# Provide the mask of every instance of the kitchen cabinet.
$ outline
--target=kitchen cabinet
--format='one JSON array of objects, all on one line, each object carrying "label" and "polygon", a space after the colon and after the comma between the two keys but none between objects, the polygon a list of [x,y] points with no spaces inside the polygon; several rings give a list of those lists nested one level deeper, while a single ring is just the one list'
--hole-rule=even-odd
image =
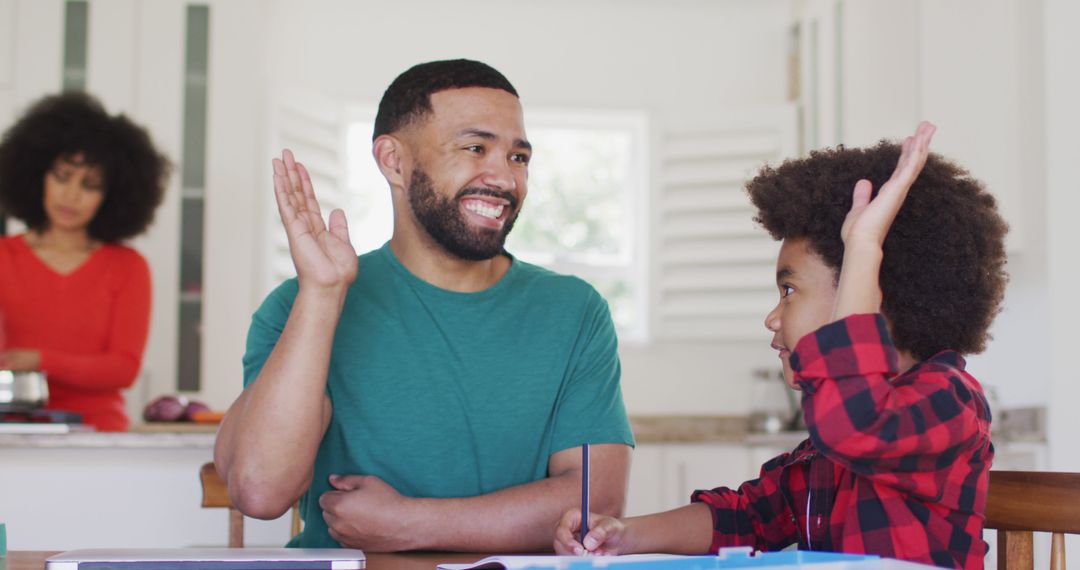
[{"label": "kitchen cabinet", "polygon": [[[933,150],[962,164],[997,198],[1000,211],[1011,227],[1005,245],[1011,254],[1029,248],[1042,200],[1030,192],[1042,179],[1041,106],[1030,102],[1039,100],[1043,83],[1040,74],[1043,45],[1041,14],[1024,2],[975,0],[896,2],[889,0],[796,0],[793,4],[792,40],[792,93],[802,111],[803,150],[835,145],[868,146],[883,138],[898,139],[910,134],[919,120],[931,120],[940,127],[933,141]],[[896,49],[897,45],[911,45],[918,49]]]},{"label": "kitchen cabinet", "polygon": [[[223,509],[202,509],[199,467],[212,459],[213,433],[74,433],[66,435],[0,435],[0,522],[6,523],[9,550],[58,550],[107,547],[128,548],[146,547],[169,548],[200,546],[225,547],[227,542],[228,513]],[[282,546],[289,539],[289,515],[273,521],[246,520],[245,536],[248,546]]]},{"label": "kitchen cabinet", "polygon": [[750,447],[740,442],[727,443],[652,443],[639,444],[634,453],[626,509],[626,516],[634,516],[668,510],[688,504],[691,494],[694,490],[736,485],[756,475],[758,466],[752,464],[750,458]]}]

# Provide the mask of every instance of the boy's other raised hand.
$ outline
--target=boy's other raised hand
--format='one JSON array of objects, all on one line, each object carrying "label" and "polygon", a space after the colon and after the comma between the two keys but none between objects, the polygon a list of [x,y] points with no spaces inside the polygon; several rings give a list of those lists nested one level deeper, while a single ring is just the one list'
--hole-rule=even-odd
[{"label": "boy's other raised hand", "polygon": [[840,233],[846,248],[856,244],[881,247],[889,230],[911,187],[926,163],[929,145],[936,128],[931,122],[923,121],[912,136],[907,137],[902,144],[902,151],[896,167],[889,180],[882,185],[876,197],[871,200],[872,184],[867,180],[860,180],[856,185],[853,192],[853,204],[846,217]]},{"label": "boy's other raised hand", "polygon": [[343,211],[337,208],[329,215],[329,229],[323,221],[320,207],[316,198],[309,173],[303,165],[295,160],[291,150],[285,149],[281,159],[273,159],[275,195],[280,216],[288,237],[291,255],[297,271],[301,288],[313,288],[335,290],[341,295],[356,278],[358,259],[349,239],[347,224]]},{"label": "boy's other raised hand", "polygon": [[577,534],[580,530],[581,524],[581,509],[570,509],[564,513],[555,531],[554,548],[556,554],[581,556],[588,555],[606,556],[622,554],[626,552],[628,548],[625,532],[625,525],[618,519],[594,513],[589,513],[589,524],[590,530],[580,543],[577,539]]}]

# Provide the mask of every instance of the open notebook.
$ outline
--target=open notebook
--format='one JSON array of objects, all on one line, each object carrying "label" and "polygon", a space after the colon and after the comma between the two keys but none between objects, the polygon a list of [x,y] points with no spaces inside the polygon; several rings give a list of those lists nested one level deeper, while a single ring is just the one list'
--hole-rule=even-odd
[{"label": "open notebook", "polygon": [[813,568],[818,565],[827,564],[824,568],[851,570],[874,568],[882,560],[878,556],[855,555],[827,552],[790,551],[753,554],[750,548],[737,548],[724,549],[716,556],[686,556],[662,554],[646,554],[615,556],[495,556],[483,559],[471,564],[439,564],[438,570],[583,570],[596,569],[619,570],[718,570],[735,569],[762,570],[774,568]]},{"label": "open notebook", "polygon": [[587,564],[592,568],[604,568],[609,567],[616,568],[621,564],[629,562],[670,562],[680,559],[698,557],[692,557],[664,554],[638,554],[609,557],[595,556],[558,556],[554,555],[524,556],[509,555],[488,557],[471,564],[438,564],[438,570],[496,570],[565,569]]},{"label": "open notebook", "polygon": [[73,550],[47,558],[45,570],[271,570],[364,570],[365,558],[363,551],[352,549],[239,548],[188,548],[184,549],[93,549]]}]

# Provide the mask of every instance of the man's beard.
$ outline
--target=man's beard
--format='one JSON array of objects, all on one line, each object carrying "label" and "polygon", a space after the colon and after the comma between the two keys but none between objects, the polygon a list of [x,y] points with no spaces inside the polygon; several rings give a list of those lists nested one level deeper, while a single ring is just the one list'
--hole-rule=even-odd
[{"label": "man's beard", "polygon": [[[409,203],[416,218],[431,238],[450,254],[461,259],[473,261],[489,260],[502,252],[506,238],[511,230],[519,212],[517,198],[509,192],[479,187],[467,187],[459,191],[453,199],[446,198],[436,193],[431,180],[421,168],[417,167],[413,172],[408,189]],[[502,229],[474,228],[469,225],[459,205],[459,200],[466,195],[486,195],[508,200],[510,212]]]}]

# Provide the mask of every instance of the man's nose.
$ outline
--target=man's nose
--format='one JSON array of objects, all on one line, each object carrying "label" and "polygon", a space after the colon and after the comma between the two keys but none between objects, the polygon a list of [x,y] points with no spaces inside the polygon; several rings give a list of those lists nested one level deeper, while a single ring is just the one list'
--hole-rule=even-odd
[{"label": "man's nose", "polygon": [[515,164],[512,163],[509,158],[492,153],[484,163],[484,173],[481,181],[488,187],[506,191],[513,191],[517,189],[518,183],[515,173]]}]

